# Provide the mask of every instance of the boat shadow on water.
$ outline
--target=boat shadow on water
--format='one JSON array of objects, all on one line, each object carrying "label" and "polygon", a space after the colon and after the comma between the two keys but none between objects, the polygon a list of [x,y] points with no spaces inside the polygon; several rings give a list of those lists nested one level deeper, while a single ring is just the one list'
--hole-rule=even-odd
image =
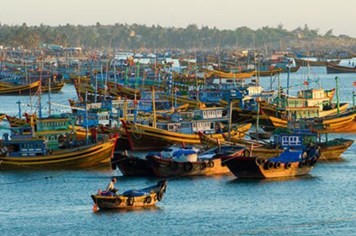
[{"label": "boat shadow on water", "polygon": [[259,179],[239,178],[235,178],[231,180],[227,181],[227,184],[255,184],[257,183],[262,184],[269,183],[284,182],[288,182],[307,181],[312,181],[320,178],[319,177],[311,174],[308,174],[308,175],[293,177],[285,177],[275,178]]},{"label": "boat shadow on water", "polygon": [[117,209],[99,209],[97,210],[93,209],[93,213],[97,215],[109,215],[123,213],[138,212],[136,213],[159,212],[164,210],[161,207],[157,206],[151,206],[149,207],[141,207],[135,208]]}]

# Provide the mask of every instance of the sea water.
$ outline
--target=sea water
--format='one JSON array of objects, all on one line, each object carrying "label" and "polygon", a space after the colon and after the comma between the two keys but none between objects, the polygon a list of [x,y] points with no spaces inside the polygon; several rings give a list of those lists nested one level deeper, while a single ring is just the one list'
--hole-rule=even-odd
[{"label": "sea water", "polygon": [[[154,208],[132,211],[93,211],[93,203],[90,195],[106,187],[113,175],[119,179],[116,185],[121,193],[129,189],[146,187],[156,183],[158,178],[143,178],[123,177],[119,170],[110,169],[70,171],[47,171],[32,169],[20,171],[0,171],[0,235],[356,235],[356,147],[354,143],[342,156],[340,161],[319,162],[308,176],[303,177],[272,180],[238,180],[233,175],[210,177],[189,177],[169,179],[166,193],[161,201]],[[324,67],[313,67],[309,79],[320,77],[322,88],[327,89],[335,87],[335,76],[339,76],[340,101],[352,102],[353,83],[356,79],[356,74],[327,75]],[[18,110],[17,101],[21,100],[22,112],[30,111],[30,101],[26,96],[0,96],[0,113],[6,113],[17,116]],[[307,79],[306,67],[297,72],[290,74],[291,96],[305,87],[298,85]],[[75,91],[73,85],[66,85],[59,94],[51,94],[51,100],[56,103],[67,105],[67,98],[75,98]],[[355,139],[356,135],[336,134],[329,138],[341,137]],[[260,81],[268,90],[270,77],[263,77]],[[282,74],[281,85],[286,86],[287,74]],[[67,107],[53,107],[58,112],[69,111]],[[46,108],[46,100],[44,95],[43,102]]]}]

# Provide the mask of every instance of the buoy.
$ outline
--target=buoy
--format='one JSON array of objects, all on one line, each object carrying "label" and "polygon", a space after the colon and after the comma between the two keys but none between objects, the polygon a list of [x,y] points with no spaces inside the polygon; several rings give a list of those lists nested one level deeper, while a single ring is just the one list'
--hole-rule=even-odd
[{"label": "buoy", "polygon": [[94,204],[92,210],[94,211],[92,212],[97,212],[98,210],[98,208],[96,204]]}]

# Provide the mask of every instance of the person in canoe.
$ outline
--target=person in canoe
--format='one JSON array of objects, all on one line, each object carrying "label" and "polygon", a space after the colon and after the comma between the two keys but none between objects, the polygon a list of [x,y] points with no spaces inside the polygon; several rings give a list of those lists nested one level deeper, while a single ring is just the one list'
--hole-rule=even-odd
[{"label": "person in canoe", "polygon": [[116,189],[115,187],[115,183],[117,182],[116,178],[113,177],[107,187],[105,191],[107,191],[105,192],[112,195],[116,195],[116,194],[118,191],[117,187]]}]

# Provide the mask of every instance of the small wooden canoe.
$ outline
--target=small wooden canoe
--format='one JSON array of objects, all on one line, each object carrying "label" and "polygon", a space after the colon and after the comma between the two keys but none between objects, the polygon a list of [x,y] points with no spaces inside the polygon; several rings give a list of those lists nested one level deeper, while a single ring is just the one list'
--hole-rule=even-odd
[{"label": "small wooden canoe", "polygon": [[90,195],[95,205],[99,207],[100,210],[119,209],[129,209],[150,207],[154,206],[157,202],[162,200],[167,187],[167,180],[161,180],[155,185],[145,188],[138,190],[130,190],[126,191],[122,194],[116,195],[111,195],[105,192],[101,192],[100,189],[96,195]]}]

